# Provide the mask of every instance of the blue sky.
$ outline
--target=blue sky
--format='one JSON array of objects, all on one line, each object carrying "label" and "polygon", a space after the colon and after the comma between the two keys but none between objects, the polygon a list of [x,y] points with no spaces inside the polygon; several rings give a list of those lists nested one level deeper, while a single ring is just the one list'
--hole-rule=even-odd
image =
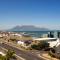
[{"label": "blue sky", "polygon": [[44,27],[52,29],[60,29],[60,0],[0,0],[0,29],[8,29],[13,27],[17,25],[33,25],[41,27]]}]

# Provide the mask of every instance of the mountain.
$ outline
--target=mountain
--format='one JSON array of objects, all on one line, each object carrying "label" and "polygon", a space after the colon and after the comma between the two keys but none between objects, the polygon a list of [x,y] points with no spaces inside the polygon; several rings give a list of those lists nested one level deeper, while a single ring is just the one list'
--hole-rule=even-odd
[{"label": "mountain", "polygon": [[50,29],[45,28],[41,28],[34,26],[28,25],[24,25],[22,26],[15,26],[14,28],[7,30],[10,31],[48,31]]}]

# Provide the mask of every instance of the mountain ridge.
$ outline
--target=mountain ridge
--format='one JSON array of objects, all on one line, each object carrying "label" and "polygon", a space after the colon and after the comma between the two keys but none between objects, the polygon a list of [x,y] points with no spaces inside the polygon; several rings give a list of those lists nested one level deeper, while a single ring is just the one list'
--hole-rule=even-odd
[{"label": "mountain ridge", "polygon": [[21,26],[16,26],[8,30],[9,31],[48,31],[50,29],[46,28],[42,28],[31,25],[23,25]]}]

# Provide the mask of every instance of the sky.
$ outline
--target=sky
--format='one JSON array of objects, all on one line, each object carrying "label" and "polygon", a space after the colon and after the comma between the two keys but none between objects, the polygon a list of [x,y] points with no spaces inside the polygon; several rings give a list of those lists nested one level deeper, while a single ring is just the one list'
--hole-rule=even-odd
[{"label": "sky", "polygon": [[45,29],[45,27],[51,29],[60,29],[60,0],[0,0],[0,29],[8,29],[13,27],[17,25],[32,25],[40,27],[44,27]]}]

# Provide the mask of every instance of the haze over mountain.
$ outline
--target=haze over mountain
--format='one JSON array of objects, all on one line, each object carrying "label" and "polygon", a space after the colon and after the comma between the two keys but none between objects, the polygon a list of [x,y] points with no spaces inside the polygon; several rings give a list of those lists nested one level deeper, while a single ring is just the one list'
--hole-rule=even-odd
[{"label": "haze over mountain", "polygon": [[50,29],[44,28],[40,28],[35,26],[29,25],[24,25],[22,26],[16,26],[11,29],[7,30],[10,31],[48,31]]}]

